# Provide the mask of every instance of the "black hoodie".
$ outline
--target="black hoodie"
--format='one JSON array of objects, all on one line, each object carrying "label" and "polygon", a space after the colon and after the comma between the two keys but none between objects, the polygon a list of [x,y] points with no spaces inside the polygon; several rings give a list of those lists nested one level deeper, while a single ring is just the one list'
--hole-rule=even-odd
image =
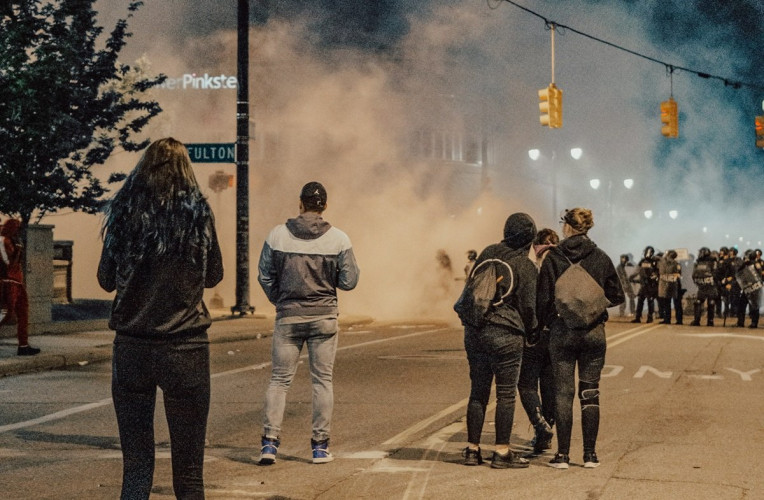
[{"label": "black hoodie", "polygon": [[[477,260],[475,266],[487,259],[499,259],[507,263],[512,268],[514,289],[502,305],[495,308],[488,314],[487,321],[492,324],[507,326],[516,334],[528,334],[534,331],[536,327],[535,307],[536,301],[536,285],[537,271],[535,266],[529,257],[530,246],[536,234],[536,225],[529,215],[522,213],[511,214],[504,225],[504,239],[499,243],[490,245],[483,250]],[[502,294],[510,283],[504,281],[497,286]]]},{"label": "black hoodie", "polygon": [[[558,317],[554,302],[554,294],[556,281],[569,266],[568,260],[573,263],[580,262],[582,267],[586,270],[603,289],[611,307],[623,303],[625,299],[623,290],[615,268],[609,256],[585,235],[575,235],[563,240],[547,254],[540,271],[538,281],[536,309],[538,318],[539,328],[548,327]],[[606,310],[598,323],[604,322],[609,318]]]}]

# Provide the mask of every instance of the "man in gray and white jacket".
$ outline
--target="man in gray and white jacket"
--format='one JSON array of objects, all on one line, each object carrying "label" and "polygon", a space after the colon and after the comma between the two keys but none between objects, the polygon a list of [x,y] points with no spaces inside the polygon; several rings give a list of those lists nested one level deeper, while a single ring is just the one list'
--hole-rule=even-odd
[{"label": "man in gray and white jacket", "polygon": [[295,374],[303,344],[307,344],[313,389],[313,423],[311,444],[314,463],[325,463],[334,460],[328,448],[333,405],[332,373],[337,346],[338,320],[337,289],[352,290],[358,282],[359,272],[349,237],[321,217],[327,206],[327,195],[324,186],[317,182],[310,182],[302,188],[299,207],[300,215],[274,228],[267,237],[261,253],[258,268],[258,280],[268,298],[276,307],[276,318],[272,343],[272,374],[265,401],[264,431],[260,459],[260,465],[273,465],[280,442],[280,433],[286,401],[286,395]]}]

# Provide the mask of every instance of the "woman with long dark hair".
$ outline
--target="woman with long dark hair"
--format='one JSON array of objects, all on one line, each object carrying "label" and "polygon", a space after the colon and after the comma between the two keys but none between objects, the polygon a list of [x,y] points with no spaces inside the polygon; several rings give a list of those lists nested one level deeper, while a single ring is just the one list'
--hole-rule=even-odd
[{"label": "woman with long dark hair", "polygon": [[179,499],[204,499],[203,470],[204,446],[210,398],[209,349],[207,331],[212,321],[202,298],[204,289],[214,287],[223,277],[222,260],[214,226],[213,214],[196,181],[185,145],[172,138],[163,138],[152,143],[117,193],[105,206],[102,233],[104,244],[98,271],[98,283],[108,292],[116,290],[109,326],[116,331],[112,365],[112,392],[123,455],[122,499],[149,499],[154,470],[154,414],[157,386],[162,389],[171,445],[174,493]]}]

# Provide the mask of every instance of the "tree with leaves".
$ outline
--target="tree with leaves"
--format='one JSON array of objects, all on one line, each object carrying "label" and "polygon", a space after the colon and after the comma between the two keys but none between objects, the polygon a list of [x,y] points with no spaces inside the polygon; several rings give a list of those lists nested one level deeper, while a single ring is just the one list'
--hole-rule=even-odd
[{"label": "tree with leaves", "polygon": [[[151,119],[161,111],[157,102],[145,98],[145,91],[163,82],[164,75],[148,77],[140,66],[133,67],[118,62],[118,56],[130,35],[127,22],[144,2],[129,1],[126,19],[120,19],[108,36],[102,36],[103,28],[96,24],[95,0],[0,0],[0,213],[19,217],[24,228],[31,220],[38,222],[43,216],[64,209],[94,213],[98,211],[107,189],[91,170],[93,166],[103,164],[116,148],[137,152],[151,143],[148,138],[139,141],[135,138]],[[121,179],[117,173],[108,182]]]}]

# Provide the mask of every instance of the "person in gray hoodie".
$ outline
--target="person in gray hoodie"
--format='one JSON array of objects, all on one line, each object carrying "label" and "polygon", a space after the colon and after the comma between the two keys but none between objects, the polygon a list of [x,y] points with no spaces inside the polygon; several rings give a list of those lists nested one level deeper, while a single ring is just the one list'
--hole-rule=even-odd
[{"label": "person in gray hoodie", "polygon": [[270,302],[276,306],[276,317],[272,341],[272,373],[265,399],[264,431],[261,442],[260,465],[273,465],[278,450],[287,392],[295,374],[303,345],[307,345],[313,388],[313,413],[311,445],[314,463],[325,463],[334,460],[328,448],[333,407],[333,368],[337,346],[338,322],[337,289],[352,290],[358,282],[359,272],[349,237],[321,217],[327,206],[327,194],[323,185],[317,182],[309,182],[301,190],[299,208],[300,215],[274,228],[267,237],[261,252],[258,268],[258,280]]},{"label": "person in gray hoodie", "polygon": [[[495,420],[495,451],[492,458],[491,468],[528,468],[529,462],[510,449],[510,438],[515,408],[515,402],[525,337],[534,331],[536,324],[535,310],[537,269],[529,257],[530,246],[536,234],[536,227],[532,217],[523,213],[516,213],[509,216],[504,226],[504,237],[501,242],[487,246],[477,258],[474,270],[479,269],[484,262],[495,259],[509,266],[511,272],[497,274],[496,297],[485,318],[485,324],[478,326],[464,322],[464,343],[468,361],[471,385],[467,414],[468,445],[463,452],[465,465],[478,465],[483,462],[480,446],[481,436],[492,385],[495,379],[497,402]],[[498,268],[507,268],[501,263]]]}]

